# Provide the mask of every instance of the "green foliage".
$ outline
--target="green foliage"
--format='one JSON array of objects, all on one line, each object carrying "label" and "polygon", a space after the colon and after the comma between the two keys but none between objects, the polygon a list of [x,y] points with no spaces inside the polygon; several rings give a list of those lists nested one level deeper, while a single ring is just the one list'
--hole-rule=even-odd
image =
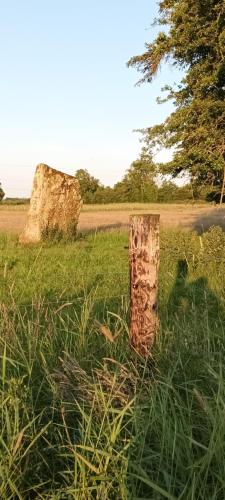
[{"label": "green foliage", "polygon": [[158,202],[164,203],[166,202],[170,202],[170,201],[175,199],[177,194],[178,188],[173,182],[169,181],[163,181],[163,183],[162,184],[158,190]]},{"label": "green foliage", "polygon": [[1,186],[1,182],[0,185],[0,203],[2,201],[5,195],[5,194]]},{"label": "green foliage", "polygon": [[115,187],[115,194],[120,196],[120,200],[126,202],[152,202],[157,200],[157,187],[154,180],[156,173],[156,167],[151,157],[146,153],[145,149],[143,149],[140,158],[132,163],[121,183],[118,183]]},{"label": "green foliage", "polygon": [[189,183],[182,186],[177,186],[174,182],[165,180],[159,188],[156,183],[156,179],[160,166],[154,163],[152,156],[148,153],[146,148],[142,148],[140,156],[137,160],[132,163],[121,181],[115,184],[114,187],[105,187],[96,179],[89,174],[87,170],[78,170],[76,176],[79,180],[84,203],[89,204],[127,203],[133,203],[137,202],[144,203],[150,203],[155,202],[162,203],[182,201],[187,202],[200,200],[209,201],[218,201],[218,196],[213,188],[206,185],[202,187],[195,183],[191,184]]},{"label": "green foliage", "polygon": [[88,172],[86,169],[78,169],[75,175],[78,180],[80,184],[81,194],[84,203],[93,203],[95,198],[96,193],[101,187],[100,181],[94,177],[90,174]]},{"label": "green foliage", "polygon": [[[224,475],[225,431],[224,410],[225,388],[225,338],[224,334],[225,304],[225,268],[224,255],[225,235],[220,229],[214,228],[200,238],[194,233],[176,231],[162,232],[159,301],[160,331],[153,355],[154,363],[147,364],[136,358],[128,344],[128,308],[129,296],[127,234],[122,232],[93,234],[72,243],[45,244],[22,249],[16,238],[0,235],[0,367],[0,497],[4,500],[39,498],[86,500],[145,498],[152,499],[162,498],[187,500],[225,497]],[[100,332],[96,320],[108,327],[115,341],[110,343]]]},{"label": "green foliage", "polygon": [[183,201],[187,202],[188,201],[193,201],[199,199],[198,197],[198,193],[193,193],[192,185],[188,184],[180,187],[171,181],[164,181],[158,191],[157,201],[160,203]]},{"label": "green foliage", "polygon": [[203,234],[202,238],[203,252],[209,256],[209,259],[214,259],[223,260],[224,256],[225,235],[221,227],[215,226],[214,226],[207,232]]},{"label": "green foliage", "polygon": [[14,206],[21,205],[26,205],[30,203],[30,199],[28,198],[10,198],[6,197],[3,202],[3,204]]},{"label": "green foliage", "polygon": [[92,203],[96,204],[100,204],[113,203],[115,200],[114,192],[114,188],[107,186],[106,187],[101,185],[102,186],[98,188],[94,194],[92,198]]},{"label": "green foliage", "polygon": [[171,58],[175,65],[183,69],[186,73],[180,85],[170,88],[166,86],[164,90],[168,92],[166,100],[172,99],[176,110],[160,125],[154,126],[145,131],[146,143],[151,151],[154,146],[175,147],[174,159],[166,165],[161,165],[161,171],[175,176],[184,171],[188,172],[194,182],[221,186],[225,164],[225,65],[224,61],[225,53],[225,7],[224,0],[177,0],[160,0],[159,5],[159,25],[169,25],[168,33],[160,32],[155,41],[146,45],[146,52],[142,55],[133,57],[128,64],[135,67],[144,74],[140,82],[151,82],[162,62]]},{"label": "green foliage", "polygon": [[112,188],[101,185],[99,181],[93,177],[85,170],[78,170],[76,176],[80,183],[82,196],[85,203],[103,203],[126,202],[146,202],[157,201],[157,187],[154,180],[156,173],[156,166],[151,158],[143,148],[140,158],[133,162],[121,182],[119,182]]}]

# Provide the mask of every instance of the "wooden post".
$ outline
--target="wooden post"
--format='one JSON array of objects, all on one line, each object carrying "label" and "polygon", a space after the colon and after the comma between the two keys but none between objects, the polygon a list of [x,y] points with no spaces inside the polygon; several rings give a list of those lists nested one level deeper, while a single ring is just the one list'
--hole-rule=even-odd
[{"label": "wooden post", "polygon": [[130,305],[130,340],[133,347],[141,356],[148,357],[155,340],[158,323],[157,312],[157,299],[158,283],[159,261],[159,215],[135,215],[130,217],[130,243],[129,247],[131,300]]}]

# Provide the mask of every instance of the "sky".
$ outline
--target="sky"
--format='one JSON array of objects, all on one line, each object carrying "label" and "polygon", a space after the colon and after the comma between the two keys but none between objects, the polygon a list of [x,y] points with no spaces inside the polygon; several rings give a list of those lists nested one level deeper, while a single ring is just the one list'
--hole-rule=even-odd
[{"label": "sky", "polygon": [[[151,85],[134,86],[140,76],[133,68],[128,69],[126,63],[131,56],[143,53],[145,42],[153,40],[158,29],[151,26],[157,14],[157,2],[153,0],[20,0],[0,0],[0,61],[1,69],[0,92],[0,181],[7,197],[30,196],[35,167],[39,163],[43,163],[67,173],[74,174],[77,169],[84,168],[106,185],[111,185],[120,180],[129,166],[138,156],[141,149],[140,136],[132,131],[159,123],[172,111],[172,104],[158,105],[156,99],[165,83],[172,84],[180,77],[172,65],[165,65]],[[168,153],[163,151],[159,160],[167,159]]]}]

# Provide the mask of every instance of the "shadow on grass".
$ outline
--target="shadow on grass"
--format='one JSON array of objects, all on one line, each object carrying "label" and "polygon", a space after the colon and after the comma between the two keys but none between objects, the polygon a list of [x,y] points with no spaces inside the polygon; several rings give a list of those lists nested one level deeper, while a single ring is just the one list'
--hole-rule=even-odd
[{"label": "shadow on grass", "polygon": [[162,345],[159,362],[164,366],[166,371],[170,369],[170,364],[173,366],[179,365],[183,372],[182,377],[179,369],[175,370],[174,375],[174,380],[179,380],[184,377],[188,378],[191,372],[194,380],[205,378],[205,364],[212,361],[219,362],[224,348],[225,313],[223,304],[208,285],[208,279],[204,276],[192,281],[188,281],[188,265],[186,260],[179,260],[177,264],[177,271],[173,287],[169,297],[168,303],[162,307],[161,312]]},{"label": "shadow on grass", "polygon": [[[225,346],[224,323],[225,317],[223,305],[208,285],[208,281],[204,276],[192,281],[188,281],[188,266],[186,260],[178,260],[174,284],[167,303],[161,306],[160,312],[161,326],[160,337],[154,351],[156,362],[155,384],[150,385],[149,401],[136,409],[139,414],[136,438],[133,444],[133,452],[130,462],[131,475],[137,479],[132,493],[134,498],[162,498],[158,494],[159,486],[162,487],[162,497],[169,498],[213,498],[215,490],[219,492],[214,498],[224,498],[224,483],[221,489],[224,473],[223,457],[224,451],[224,430],[220,433],[224,420],[224,362]],[[193,473],[197,464],[201,464],[197,482],[193,481]],[[187,486],[191,492],[191,496],[187,496]],[[220,435],[218,441],[214,437]],[[216,429],[215,436],[212,429]]]},{"label": "shadow on grass", "polygon": [[215,208],[214,210],[200,215],[196,219],[193,224],[192,227],[198,234],[202,234],[207,231],[213,226],[217,226],[221,227],[224,232],[225,230],[225,208]]},{"label": "shadow on grass", "polygon": [[208,286],[208,281],[206,277],[201,277],[191,282],[188,282],[188,265],[186,260],[179,260],[177,264],[177,269],[176,276],[173,288],[169,298],[168,305],[167,304],[169,317],[173,322],[174,316],[178,318],[183,315],[187,320],[189,316],[192,316],[193,311],[202,319],[204,313],[207,309],[207,314],[209,319],[213,319],[213,322],[222,312],[222,307],[218,299]]}]

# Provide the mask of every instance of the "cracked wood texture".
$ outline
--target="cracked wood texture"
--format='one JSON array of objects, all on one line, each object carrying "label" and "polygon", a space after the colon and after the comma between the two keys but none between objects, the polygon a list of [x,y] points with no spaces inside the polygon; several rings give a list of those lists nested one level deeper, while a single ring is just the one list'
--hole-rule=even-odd
[{"label": "cracked wood texture", "polygon": [[158,323],[157,310],[158,277],[159,271],[159,215],[135,215],[130,217],[130,239],[129,250],[131,289],[130,336],[131,346],[142,356],[147,358],[155,341]]}]

